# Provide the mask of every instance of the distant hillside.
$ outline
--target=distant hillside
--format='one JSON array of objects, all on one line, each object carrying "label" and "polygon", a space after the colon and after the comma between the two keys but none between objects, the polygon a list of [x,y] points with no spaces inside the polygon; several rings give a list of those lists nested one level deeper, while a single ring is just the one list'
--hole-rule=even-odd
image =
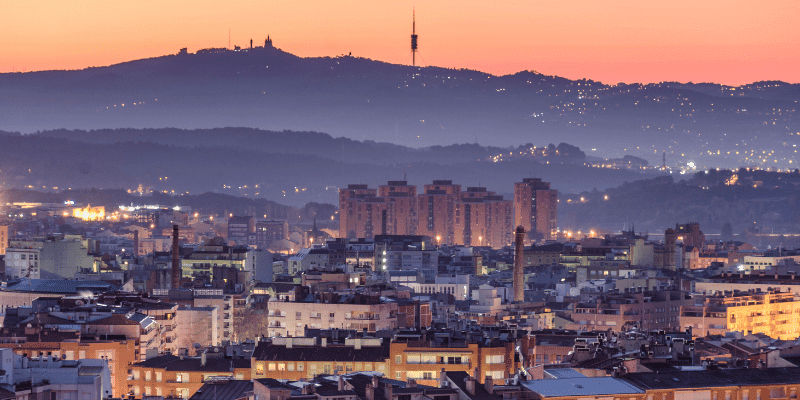
[{"label": "distant hillside", "polygon": [[404,145],[413,148],[474,142],[502,148],[523,143],[574,143],[602,158],[634,155],[660,166],[662,151],[666,151],[668,166],[678,166],[693,160],[698,166],[727,167],[758,165],[784,169],[794,157],[800,128],[797,111],[800,85],[777,82],[759,82],[737,88],[713,84],[667,83],[644,85],[610,85],[584,80],[574,81],[529,71],[499,77],[477,71],[397,65],[355,57],[300,58],[273,47],[230,51],[171,55],[82,70],[0,74],[0,129],[27,133],[48,129],[161,128],[211,128],[223,126],[243,126],[278,131],[328,132],[334,136],[362,141],[369,150],[366,140]]},{"label": "distant hillside", "polygon": [[[675,181],[671,176],[667,176],[627,183],[604,191],[590,191],[561,196],[559,207],[559,225],[566,229],[585,229],[600,228],[618,231],[626,224],[635,226],[637,231],[648,232],[659,232],[678,223],[699,222],[702,230],[708,233],[720,233],[726,222],[731,224],[734,233],[748,232],[752,233],[797,234],[800,228],[800,171],[782,173],[741,169],[732,171],[728,170],[700,172],[684,181]],[[800,237],[792,240],[800,246]]]},{"label": "distant hillside", "polygon": [[470,145],[436,146],[418,149],[383,143],[335,139],[326,134],[310,132],[272,132],[238,128],[182,131],[173,129],[98,131],[49,131],[28,135],[0,133],[0,187],[51,190],[70,188],[116,188],[190,195],[207,192],[264,198],[288,205],[299,206],[308,202],[338,203],[338,189],[352,183],[365,183],[374,187],[390,180],[400,180],[404,177],[419,188],[435,179],[450,179],[464,186],[484,186],[500,194],[511,195],[514,183],[525,177],[541,177],[563,192],[576,192],[596,188],[601,189],[654,176],[634,171],[585,167],[582,161],[587,157],[579,148],[565,144],[554,145],[540,144],[535,156],[494,163],[491,157],[499,152],[521,153],[520,148],[502,149]]}]

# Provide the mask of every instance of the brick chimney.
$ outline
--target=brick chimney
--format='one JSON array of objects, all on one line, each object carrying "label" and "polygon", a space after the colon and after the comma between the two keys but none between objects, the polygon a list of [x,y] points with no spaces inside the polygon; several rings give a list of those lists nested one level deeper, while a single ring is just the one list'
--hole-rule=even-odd
[{"label": "brick chimney", "polygon": [[475,379],[471,377],[467,377],[466,379],[465,377],[466,390],[469,395],[474,396],[475,394]]},{"label": "brick chimney", "polygon": [[445,368],[442,368],[439,374],[439,387],[442,388],[446,386],[447,386],[447,378]]},{"label": "brick chimney", "polygon": [[373,385],[369,383],[367,385],[366,383],[365,394],[366,400],[375,400],[375,393],[374,395],[375,390]]},{"label": "brick chimney", "polygon": [[391,383],[387,383],[384,390],[386,400],[392,400],[393,398],[393,386]]},{"label": "brick chimney", "polygon": [[489,394],[493,394],[494,388],[493,379],[491,376],[487,375],[485,378],[484,385],[485,389]]}]

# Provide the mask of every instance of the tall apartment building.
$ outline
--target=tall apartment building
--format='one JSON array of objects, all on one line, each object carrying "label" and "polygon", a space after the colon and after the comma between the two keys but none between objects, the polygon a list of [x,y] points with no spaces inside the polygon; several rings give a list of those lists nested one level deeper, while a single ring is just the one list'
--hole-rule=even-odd
[{"label": "tall apartment building", "polygon": [[340,189],[339,195],[340,221],[340,236],[351,238],[371,238],[377,235],[405,235],[414,234],[417,229],[417,209],[416,186],[408,185],[406,181],[389,181],[387,185],[380,186],[378,190],[368,188],[367,185],[350,185],[345,189]]},{"label": "tall apartment building", "polygon": [[228,221],[228,240],[235,242],[236,245],[248,245],[250,241],[250,237],[255,234],[255,224],[252,216],[232,216]]},{"label": "tall apartment building", "polygon": [[356,206],[360,204],[362,199],[373,198],[377,197],[377,190],[368,188],[366,184],[351,184],[346,188],[339,190],[339,214],[340,228],[339,237],[348,238],[367,237],[358,233],[359,227],[363,231],[364,224],[360,223],[362,218],[362,210]]},{"label": "tall apartment building", "polygon": [[455,243],[454,224],[455,206],[460,197],[461,185],[454,184],[449,180],[434,180],[432,184],[426,184],[424,187],[424,192],[417,196],[418,219],[417,232],[420,235],[428,236],[435,240],[436,245]]},{"label": "tall apartment building", "polygon": [[388,205],[388,214],[389,220],[387,224],[388,231],[387,234],[404,235],[415,235],[417,230],[417,189],[415,185],[408,185],[407,181],[389,181],[388,184],[380,186],[378,192],[379,197],[384,198]]},{"label": "tall apartment building", "polygon": [[531,238],[555,239],[557,232],[557,190],[550,189],[550,183],[542,182],[540,178],[524,178],[522,182],[515,183],[514,192],[514,200],[515,226],[522,226],[529,234],[526,241],[530,243]]},{"label": "tall apartment building", "polygon": [[513,238],[512,215],[513,210],[512,203],[482,187],[469,187],[466,191],[461,193],[459,200],[455,203],[454,222],[454,244],[469,246],[487,246],[498,248],[511,244]]},{"label": "tall apartment building", "polygon": [[288,238],[289,233],[288,226],[288,222],[284,220],[262,220],[255,223],[255,245],[260,249],[265,249],[273,242],[279,241]]}]

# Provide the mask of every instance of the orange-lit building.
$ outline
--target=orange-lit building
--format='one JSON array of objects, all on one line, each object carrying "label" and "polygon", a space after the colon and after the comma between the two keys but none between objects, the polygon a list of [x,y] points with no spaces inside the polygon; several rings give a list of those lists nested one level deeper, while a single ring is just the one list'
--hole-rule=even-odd
[{"label": "orange-lit building", "polygon": [[359,371],[374,371],[388,375],[388,365],[389,347],[382,343],[381,339],[347,339],[344,345],[338,344],[328,344],[327,338],[287,337],[289,338],[273,338],[272,342],[259,342],[253,354],[251,375],[253,379],[267,378],[292,380],[311,379],[319,375],[341,374]]},{"label": "orange-lit building", "polygon": [[477,371],[478,376],[474,377],[483,383],[485,376],[491,376],[495,381],[509,378],[517,372],[519,364],[515,357],[514,343],[508,342],[501,342],[493,343],[487,346],[476,343],[455,343],[449,346],[433,346],[426,340],[411,342],[395,342],[390,345],[389,370],[388,378],[399,380],[415,379],[418,383],[423,385],[438,386],[438,378],[442,368],[446,371],[462,371],[472,375]]},{"label": "orange-lit building", "polygon": [[454,244],[469,246],[487,246],[495,248],[500,248],[510,244],[512,240],[512,229],[513,211],[512,202],[506,200],[482,187],[470,187],[460,194],[460,198],[455,204],[454,227]]},{"label": "orange-lit building", "polygon": [[121,397],[129,392],[127,379],[129,366],[136,361],[135,356],[136,345],[133,341],[122,338],[110,340],[106,340],[109,336],[82,336],[76,331],[62,331],[46,329],[40,330],[32,328],[5,328],[0,336],[0,348],[10,348],[18,355],[34,358],[42,356],[50,356],[66,360],[93,359],[107,359],[111,376],[112,397]]},{"label": "orange-lit building", "polygon": [[405,181],[389,181],[387,185],[380,185],[378,193],[379,197],[384,198],[389,205],[389,220],[387,224],[388,229],[387,234],[400,235],[415,235],[417,230],[417,189],[415,185],[410,185]]},{"label": "orange-lit building", "polygon": [[203,354],[199,357],[189,357],[170,355],[158,356],[130,366],[129,393],[138,398],[145,396],[176,396],[189,399],[207,380],[217,377],[227,377],[240,380],[251,380],[251,358],[224,358],[221,353]]},{"label": "orange-lit building", "polygon": [[345,189],[339,189],[339,216],[340,228],[339,237],[345,238],[350,237],[366,237],[363,233],[365,224],[362,222],[362,218],[366,218],[365,209],[357,207],[365,199],[377,197],[377,190],[368,188],[366,184],[351,184]]},{"label": "orange-lit building", "polygon": [[692,328],[694,332],[701,336],[708,334],[724,334],[729,331],[737,331],[757,333],[762,333],[772,338],[782,340],[793,340],[800,336],[800,302],[792,292],[782,292],[778,290],[773,291],[729,292],[718,293],[698,300],[703,301],[682,307],[680,317],[680,328]]},{"label": "orange-lit building", "polygon": [[555,239],[557,235],[557,191],[550,188],[550,183],[544,182],[539,178],[524,178],[522,182],[515,183],[514,190],[514,200],[515,226],[522,226],[528,234],[526,240],[529,244],[532,238],[539,238],[547,240]]},{"label": "orange-lit building", "polygon": [[461,189],[461,185],[454,184],[449,180],[434,180],[432,184],[426,184],[424,187],[424,193],[417,195],[418,219],[417,234],[428,236],[436,240],[436,245],[447,244],[454,244],[454,221],[455,205],[460,196]]}]

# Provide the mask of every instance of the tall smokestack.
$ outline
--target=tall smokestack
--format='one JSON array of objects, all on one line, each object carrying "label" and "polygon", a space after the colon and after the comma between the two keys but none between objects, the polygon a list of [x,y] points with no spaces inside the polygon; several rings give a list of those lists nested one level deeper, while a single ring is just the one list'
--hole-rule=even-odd
[{"label": "tall smokestack", "polygon": [[179,260],[179,225],[173,225],[173,232],[172,255],[172,288],[177,290],[180,286],[180,281],[182,275]]},{"label": "tall smokestack", "polygon": [[515,252],[514,263],[513,280],[514,302],[524,302],[524,279],[523,266],[524,244],[525,229],[521,225],[516,228],[515,235]]},{"label": "tall smokestack", "polygon": [[135,229],[133,233],[133,254],[134,256],[138,256],[139,242],[139,233],[138,229]]}]

